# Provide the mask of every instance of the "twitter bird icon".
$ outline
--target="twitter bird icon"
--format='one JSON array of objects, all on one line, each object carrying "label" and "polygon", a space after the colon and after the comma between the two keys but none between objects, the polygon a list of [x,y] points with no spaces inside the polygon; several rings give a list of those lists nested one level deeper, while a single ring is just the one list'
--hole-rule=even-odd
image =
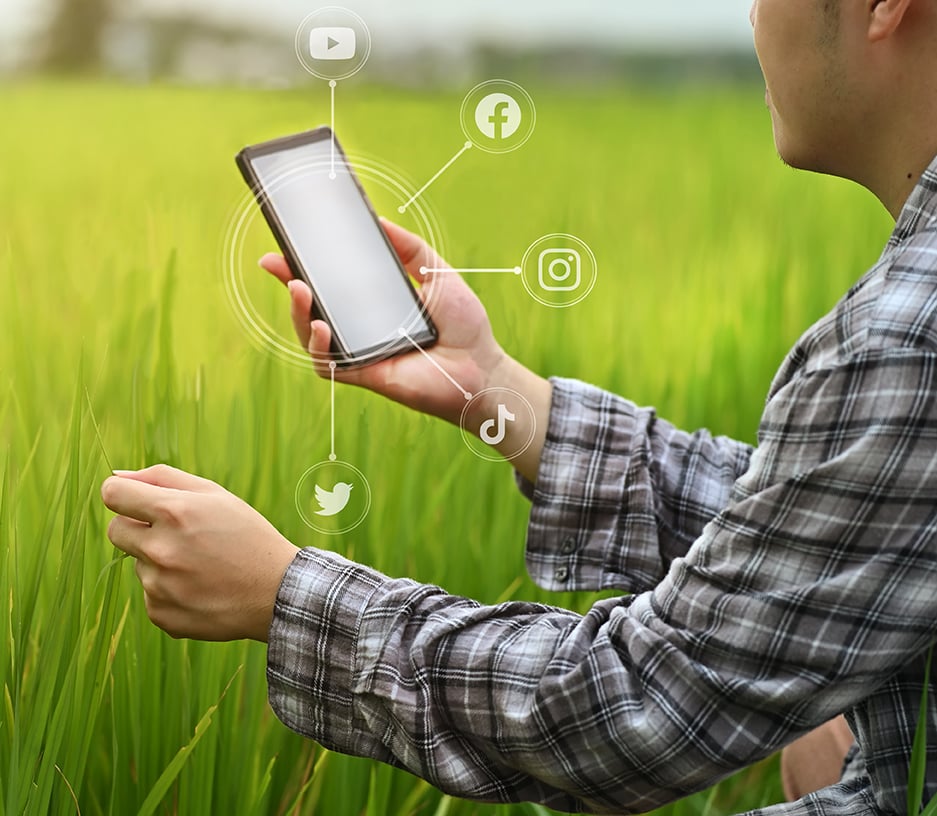
[{"label": "twitter bird icon", "polygon": [[322,516],[332,516],[337,514],[346,507],[349,500],[353,484],[342,482],[337,482],[331,491],[326,490],[316,483],[315,488],[315,492],[316,500],[322,509],[316,511],[316,514]]}]

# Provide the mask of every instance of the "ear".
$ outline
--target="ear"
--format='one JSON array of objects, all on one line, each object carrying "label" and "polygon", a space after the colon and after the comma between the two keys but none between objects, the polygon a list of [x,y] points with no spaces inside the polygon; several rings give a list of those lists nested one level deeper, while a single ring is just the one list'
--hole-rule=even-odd
[{"label": "ear", "polygon": [[905,18],[910,8],[915,0],[867,0],[868,11],[869,15],[868,34],[869,41],[873,43],[883,41],[896,32]]}]

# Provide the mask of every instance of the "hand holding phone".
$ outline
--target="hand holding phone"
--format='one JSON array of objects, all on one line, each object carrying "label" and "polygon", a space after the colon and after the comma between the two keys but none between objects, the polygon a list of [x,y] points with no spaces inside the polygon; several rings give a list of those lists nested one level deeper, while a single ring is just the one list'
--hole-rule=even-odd
[{"label": "hand holding phone", "polygon": [[[418,353],[393,356],[370,366],[336,369],[336,381],[364,387],[411,408],[458,424],[466,401],[463,393],[436,368],[434,362],[443,368],[465,390],[476,393],[489,386],[495,371],[507,358],[494,338],[484,306],[461,277],[451,272],[420,274],[420,267],[448,268],[447,264],[420,237],[389,221],[383,221],[386,235],[405,269],[416,278],[423,278],[423,291],[427,293],[428,310],[439,331],[438,342],[426,352],[431,360]],[[314,301],[310,289],[302,282],[291,283],[291,310],[295,331],[302,346],[310,351],[320,377],[332,376],[325,357],[330,345],[331,331],[327,323],[317,319],[310,322],[308,316]],[[259,264],[285,285],[294,280],[287,261],[282,255],[267,253]]]},{"label": "hand holding phone", "polygon": [[[382,228],[403,270],[422,282],[428,316],[438,328],[438,341],[424,353],[395,355],[366,366],[336,368],[335,380],[364,387],[413,409],[475,430],[498,411],[497,401],[473,400],[473,416],[465,418],[466,393],[476,394],[496,386],[524,393],[536,411],[535,441],[512,463],[526,478],[535,482],[551,403],[551,385],[506,355],[495,339],[485,309],[476,295],[459,275],[451,271],[420,273],[421,268],[449,270],[448,265],[418,236],[386,220]],[[261,266],[290,287],[293,324],[302,346],[311,352],[319,376],[332,377],[327,360],[332,343],[332,328],[322,319],[309,320],[310,314],[318,312],[311,287],[296,279],[285,257],[270,252],[261,259]],[[525,439],[530,430],[518,422],[514,433]],[[505,439],[506,450],[514,443]]]}]

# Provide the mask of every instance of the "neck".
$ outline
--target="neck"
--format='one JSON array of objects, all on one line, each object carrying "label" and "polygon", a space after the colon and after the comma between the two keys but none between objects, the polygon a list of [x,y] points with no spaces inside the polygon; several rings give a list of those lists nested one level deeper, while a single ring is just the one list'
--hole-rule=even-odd
[{"label": "neck", "polygon": [[859,151],[865,155],[856,162],[865,178],[856,179],[873,192],[896,221],[921,176],[937,155],[937,60],[933,55],[932,41],[937,31],[937,12],[931,4],[916,4],[909,12],[905,27],[895,36],[900,38],[892,49],[873,63],[873,72],[879,76],[868,97],[879,102],[866,109],[867,126]]},{"label": "neck", "polygon": [[[874,178],[869,178],[865,184],[879,199],[894,219],[897,220],[908,198],[917,184],[921,176],[937,155],[937,138],[931,137],[920,144],[917,150],[911,150],[909,144],[899,145],[889,153],[890,160],[879,166]],[[927,134],[936,132],[931,128]]]}]

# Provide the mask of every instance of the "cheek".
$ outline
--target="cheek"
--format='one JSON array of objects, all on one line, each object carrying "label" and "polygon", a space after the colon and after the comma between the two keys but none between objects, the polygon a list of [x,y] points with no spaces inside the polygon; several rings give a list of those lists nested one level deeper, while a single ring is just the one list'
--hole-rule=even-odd
[{"label": "cheek", "polygon": [[771,11],[759,12],[758,26],[755,31],[755,45],[770,100],[769,107],[780,116],[797,115],[797,109],[803,105],[805,96],[804,89],[810,85],[810,76],[815,55],[805,52],[802,42],[783,24],[787,21]]},{"label": "cheek", "polygon": [[798,39],[795,24],[799,19],[803,28],[804,12],[799,8],[802,4],[801,0],[758,0],[753,8],[754,36],[755,48],[767,83],[773,94],[775,85],[780,84],[783,79],[783,72],[798,64]]}]

